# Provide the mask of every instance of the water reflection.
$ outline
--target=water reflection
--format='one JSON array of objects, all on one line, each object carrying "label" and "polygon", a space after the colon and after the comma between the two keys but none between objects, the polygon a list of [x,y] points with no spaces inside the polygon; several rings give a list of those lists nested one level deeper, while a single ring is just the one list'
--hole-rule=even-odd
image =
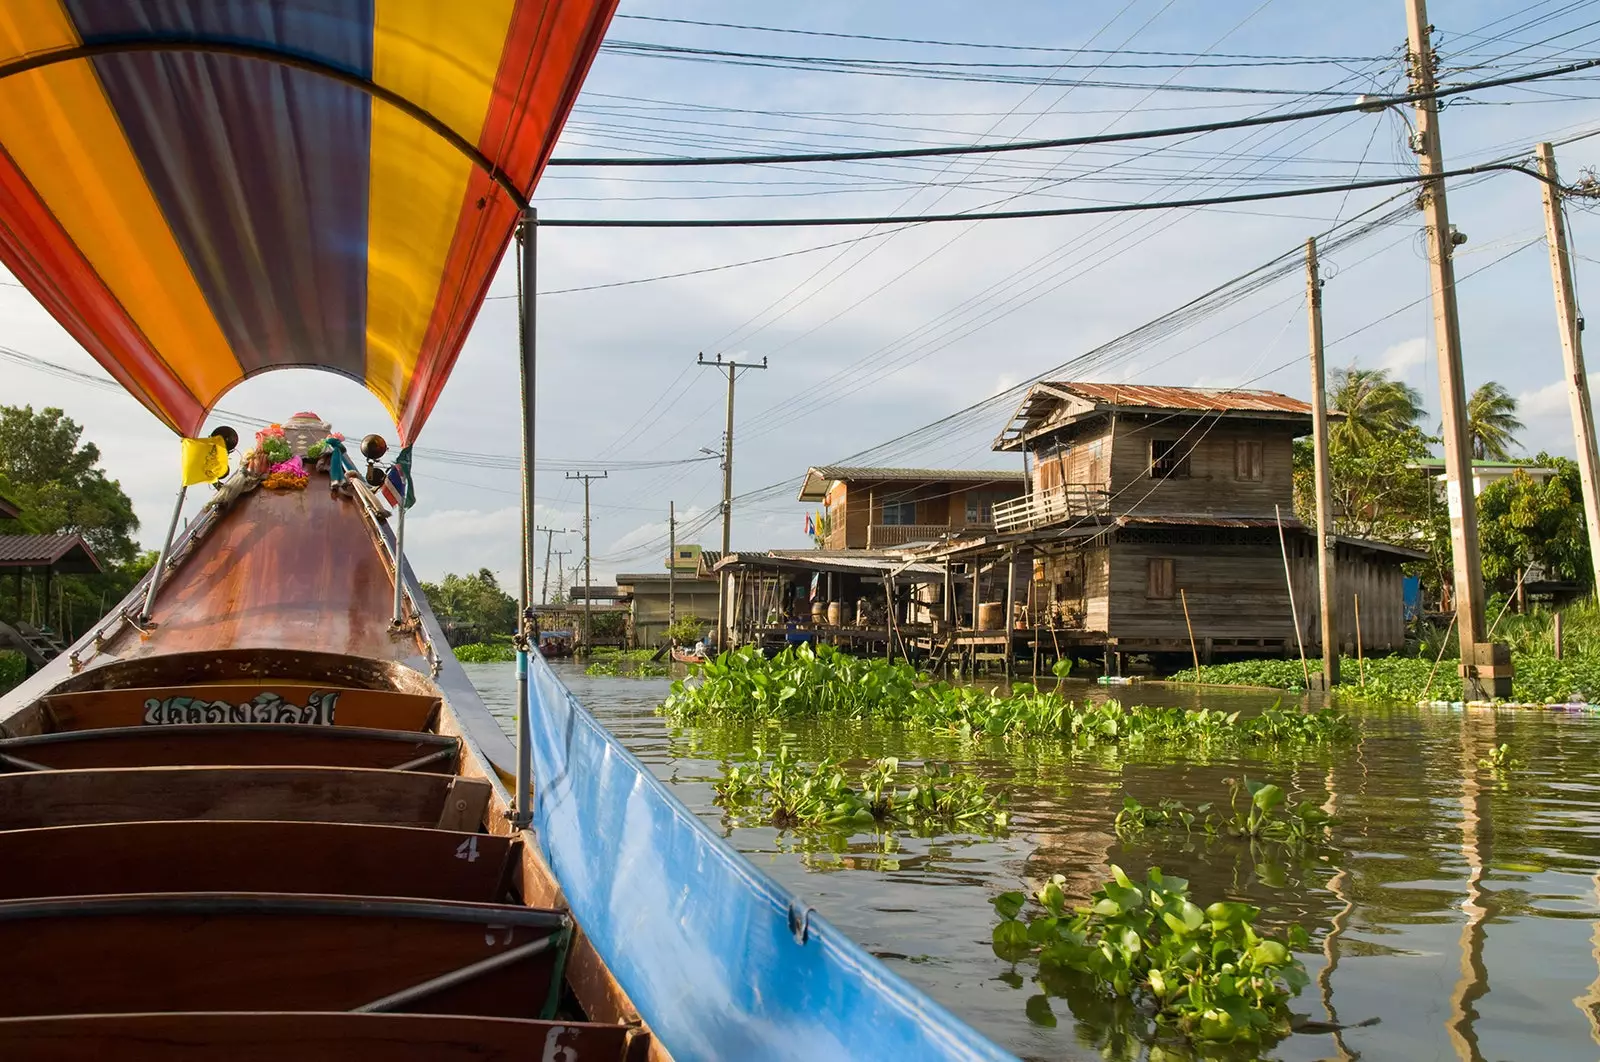
[{"label": "water reflection", "polygon": [[[1073,900],[1086,898],[1114,861],[1136,875],[1153,866],[1190,879],[1196,897],[1256,903],[1269,932],[1296,921],[1313,934],[1313,950],[1303,956],[1314,983],[1293,1004],[1310,1026],[1267,1052],[1278,1059],[1595,1059],[1600,1041],[1600,799],[1590,767],[1600,755],[1600,721],[1551,713],[1454,713],[1399,708],[1365,711],[1360,742],[1332,753],[1274,757],[1257,752],[1195,757],[1186,749],[1152,750],[1133,761],[1109,751],[1080,756],[1057,743],[972,741],[872,722],[778,727],[744,724],[678,730],[654,714],[669,681],[591,678],[570,667],[561,673],[586,705],[690,806],[762,867],[903,974],[1004,1045],[1027,1058],[1173,1059],[1186,1054],[1158,1041],[1127,1007],[1063,978],[1035,979],[1036,970],[997,959],[990,946],[993,894],[1064,874]],[[883,755],[958,761],[1012,793],[1010,833],[994,838],[864,833],[843,837],[732,827],[714,802],[711,781],[755,743],[772,746],[787,734],[807,760],[829,755],[858,763]],[[1226,778],[1247,776],[1274,782],[1339,818],[1331,847],[1299,855],[1156,829],[1122,840],[1111,825],[1124,796],[1227,804]],[[1273,696],[1155,686],[1111,688],[1068,685],[1072,696],[1255,710],[1273,703]],[[504,664],[468,667],[489,702],[509,719],[514,675]],[[1497,774],[1478,764],[1503,742],[1524,762],[1521,769]]]}]

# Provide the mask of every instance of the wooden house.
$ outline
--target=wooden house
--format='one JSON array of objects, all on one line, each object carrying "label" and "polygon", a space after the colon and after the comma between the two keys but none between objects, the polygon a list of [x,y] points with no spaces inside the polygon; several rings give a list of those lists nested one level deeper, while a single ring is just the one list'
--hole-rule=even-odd
[{"label": "wooden house", "polygon": [[[1028,494],[994,508],[994,533],[944,552],[950,558],[999,554],[1032,559],[1032,583],[1013,590],[1014,625],[1053,633],[1071,645],[1103,644],[1111,652],[1191,653],[1190,627],[1201,655],[1318,652],[1320,645],[1315,537],[1295,516],[1293,505],[1293,441],[1311,432],[1311,407],[1275,392],[1057,382],[1034,385],[993,446],[997,451],[1021,451],[1030,474]],[[1340,642],[1354,647],[1359,594],[1362,645],[1369,651],[1397,650],[1404,644],[1402,565],[1424,555],[1386,544],[1340,537],[1336,547]]]},{"label": "wooden house", "polygon": [[981,533],[992,528],[994,507],[1024,496],[1025,475],[1020,471],[821,466],[808,469],[799,494],[799,500],[818,504],[823,517],[818,546],[829,550],[893,548],[913,543],[936,541],[954,534]]}]

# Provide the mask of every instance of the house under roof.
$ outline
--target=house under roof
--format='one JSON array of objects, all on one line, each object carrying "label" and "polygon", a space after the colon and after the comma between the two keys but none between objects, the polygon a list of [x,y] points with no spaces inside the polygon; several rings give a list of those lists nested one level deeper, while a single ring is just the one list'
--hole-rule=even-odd
[{"label": "house under roof", "polygon": [[0,535],[0,569],[12,570],[42,569],[54,574],[85,574],[101,572],[101,566],[82,537],[75,534],[47,534],[43,535]]},{"label": "house under roof", "polygon": [[1023,472],[992,469],[944,469],[840,466],[817,466],[808,469],[799,494],[799,501],[814,502],[823,501],[832,483],[836,481],[985,483],[1013,483],[1023,486],[1025,479]]},{"label": "house under roof", "polygon": [[1221,418],[1279,419],[1303,424],[1309,431],[1313,409],[1308,403],[1277,392],[1246,389],[1220,389],[1061,381],[1045,381],[1032,386],[993,445],[994,450],[1011,451],[1022,449],[1028,441],[1043,432],[1107,413],[1123,412],[1212,415]]}]

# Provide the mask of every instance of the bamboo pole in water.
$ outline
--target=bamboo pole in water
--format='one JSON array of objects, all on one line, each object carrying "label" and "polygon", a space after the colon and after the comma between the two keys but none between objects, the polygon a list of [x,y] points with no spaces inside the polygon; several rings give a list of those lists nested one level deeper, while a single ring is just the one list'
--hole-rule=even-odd
[{"label": "bamboo pole in water", "polygon": [[1198,684],[1200,680],[1200,665],[1192,623],[1187,605],[1185,589],[1180,588],[1180,596],[1191,646],[1195,677],[1194,681]]},{"label": "bamboo pole in water", "polygon": [[1281,517],[1281,507],[1275,504],[1275,512],[1286,579],[1286,584],[1293,623],[1303,671],[1305,686],[1310,688],[1309,670],[1299,624],[1285,537]]},{"label": "bamboo pole in water", "polygon": [[1363,689],[1365,685],[1364,662],[1363,642],[1359,604],[1359,594],[1353,594],[1354,607],[1355,627],[1359,674],[1359,684]]}]

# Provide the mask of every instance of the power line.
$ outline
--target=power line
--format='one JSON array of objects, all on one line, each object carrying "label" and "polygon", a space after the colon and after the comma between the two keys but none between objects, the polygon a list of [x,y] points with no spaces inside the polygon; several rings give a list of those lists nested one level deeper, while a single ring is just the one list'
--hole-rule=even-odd
[{"label": "power line", "polygon": [[1471,92],[1564,76],[1600,67],[1600,59],[1588,59],[1553,68],[1464,84],[1430,92],[1381,97],[1304,111],[1144,130],[1018,142],[843,152],[749,156],[712,156],[697,158],[553,158],[548,165],[552,167],[567,166],[606,167],[754,165],[854,161],[1006,153],[1170,137],[1290,122],[1455,97]]},{"label": "power line", "polygon": [[631,14],[617,14],[615,19],[671,24],[841,39],[979,49],[1024,51],[1052,53],[1154,56],[1181,58],[1210,57],[1248,59],[1275,59],[1314,62],[1368,62],[1374,57],[1253,55],[1233,53],[1211,53],[1118,49],[1099,49],[1084,47],[1024,45],[939,40],[778,27]]},{"label": "power line", "polygon": [[1025,210],[877,217],[766,218],[744,219],[700,218],[678,219],[540,219],[539,225],[570,228],[737,228],[820,227],[1026,219],[1139,212],[1256,202],[1416,184],[1495,171],[1514,171],[1542,180],[1540,174],[1511,163],[1493,163],[1424,175],[1407,175],[1304,188],[1177,200]]}]

